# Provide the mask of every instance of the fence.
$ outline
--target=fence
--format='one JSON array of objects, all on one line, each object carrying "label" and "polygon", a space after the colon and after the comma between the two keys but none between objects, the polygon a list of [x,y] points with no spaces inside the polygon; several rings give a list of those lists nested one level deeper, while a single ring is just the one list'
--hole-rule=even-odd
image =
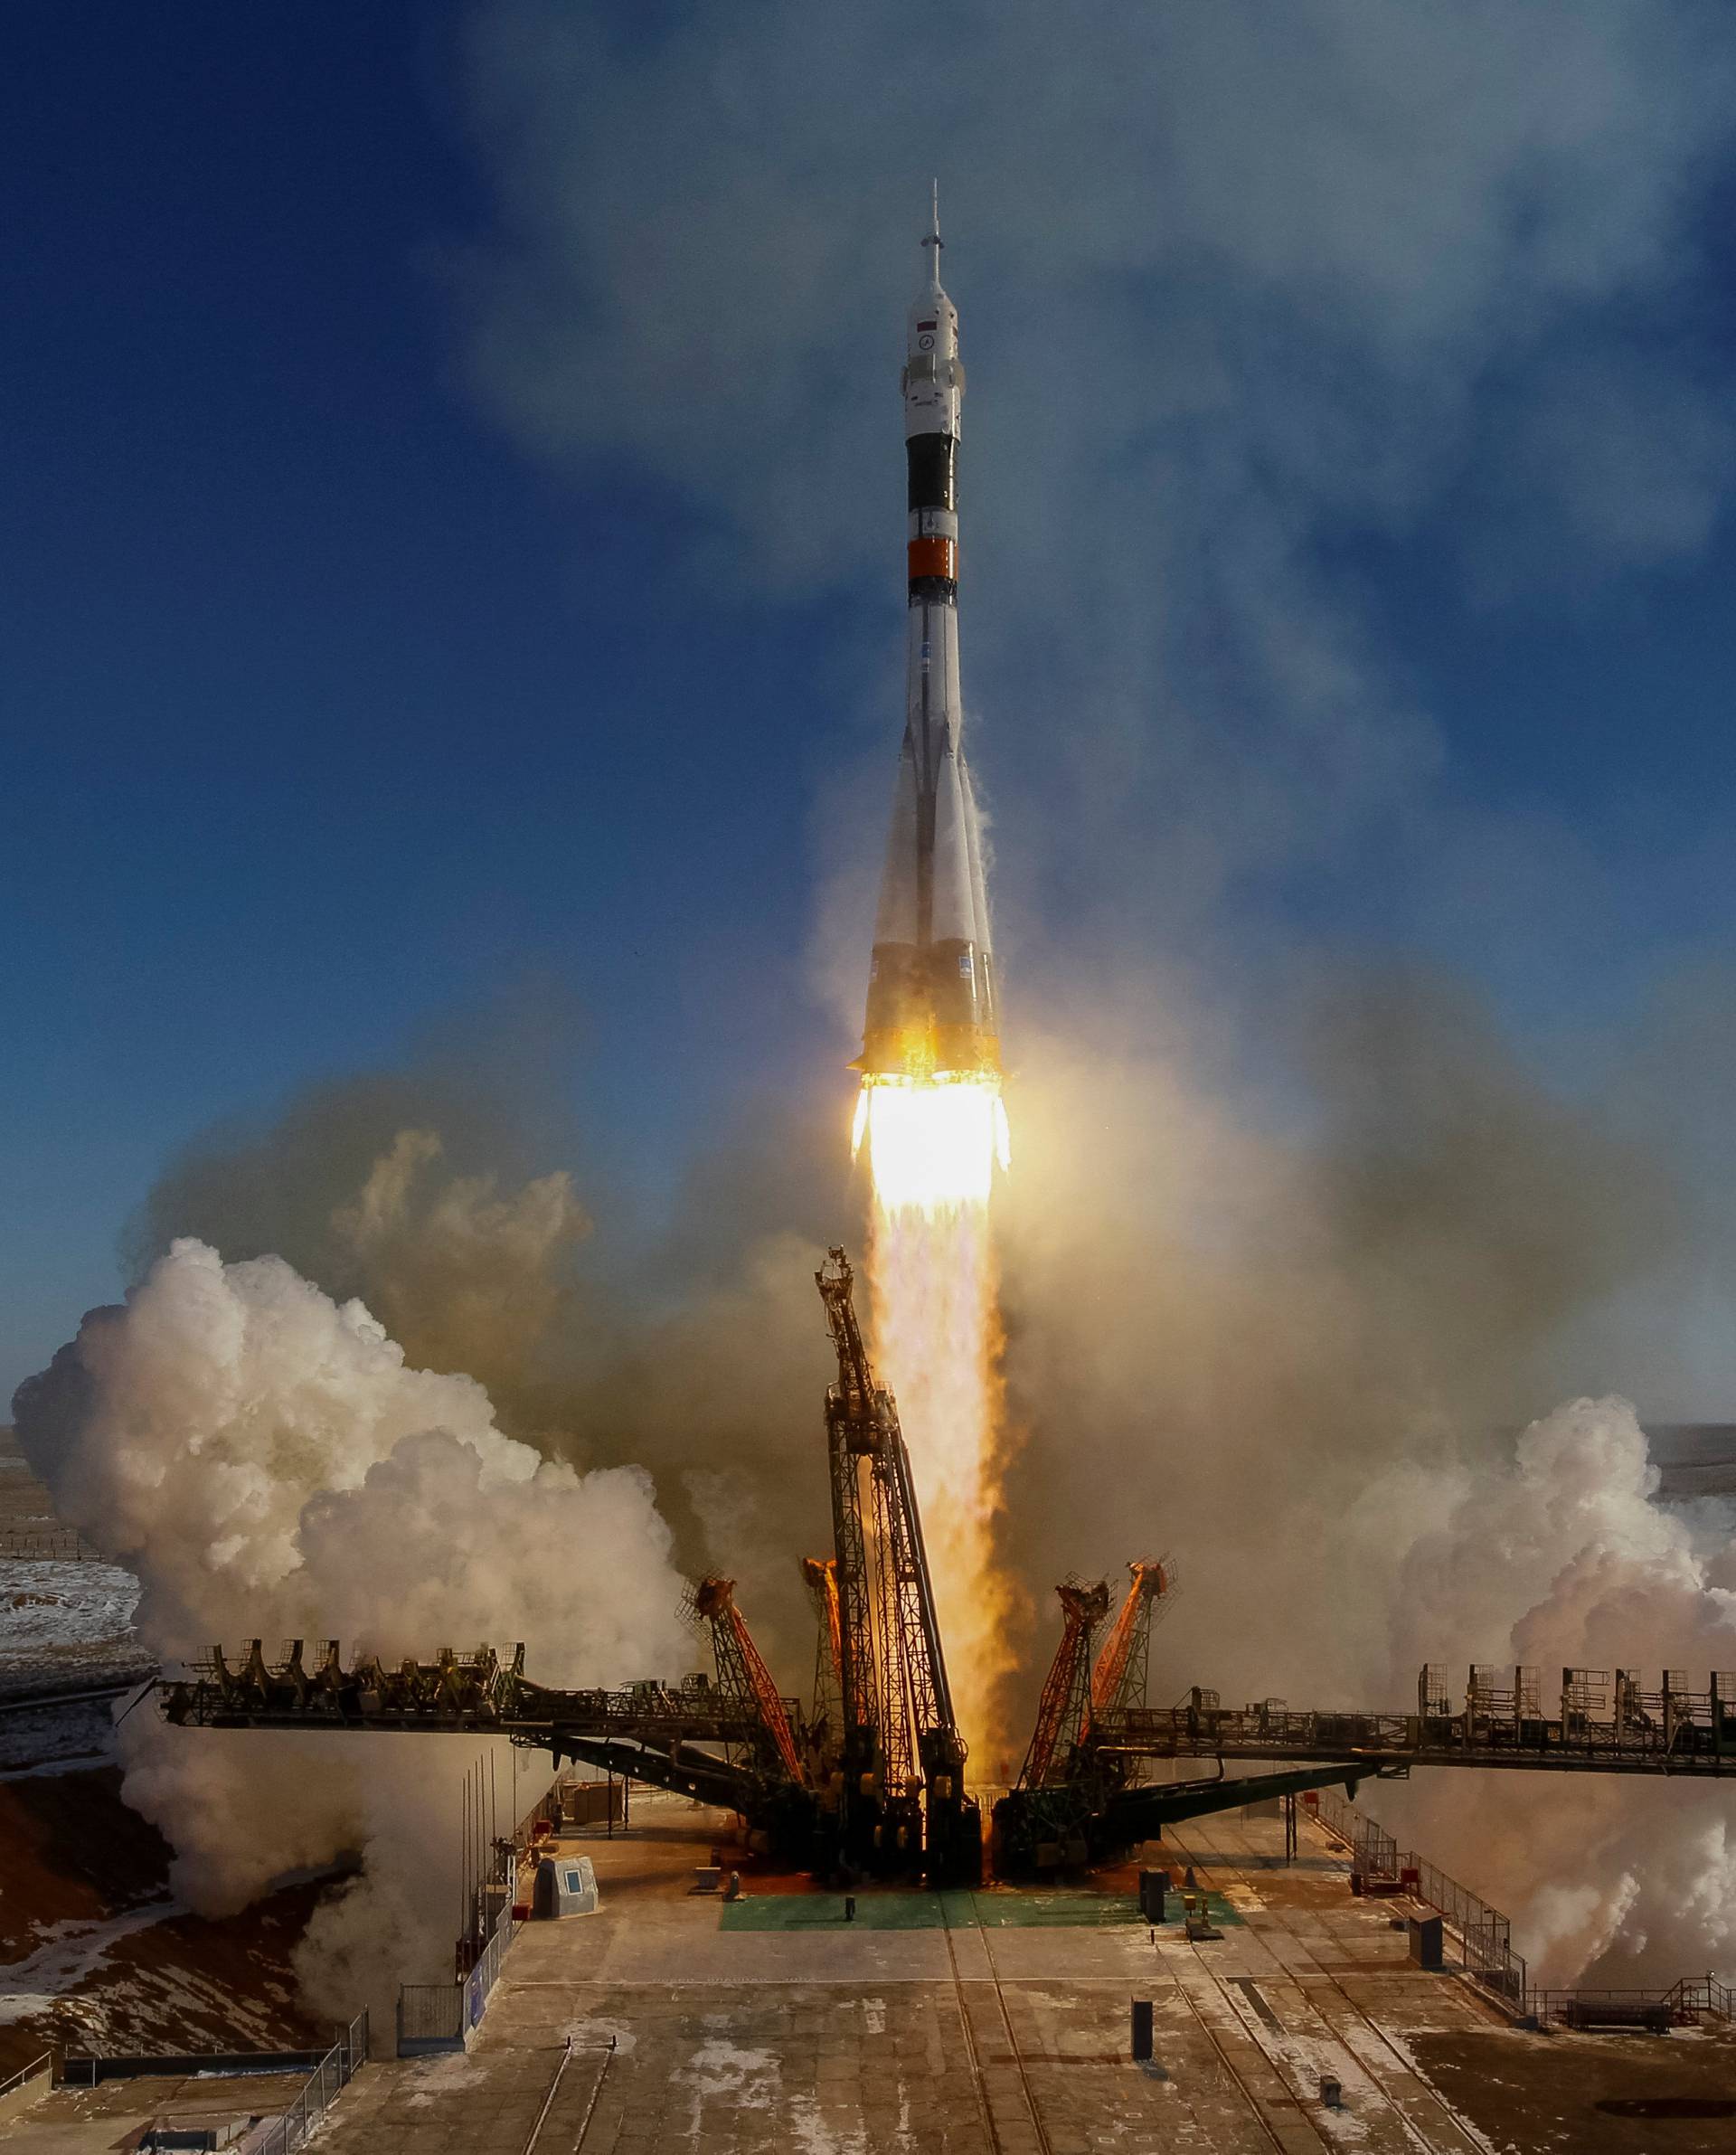
[{"label": "fence", "polygon": [[397,2048],[399,2056],[418,2055],[425,2051],[445,2050],[461,2046],[464,2034],[464,1986],[451,1982],[440,1984],[407,1984],[399,1986],[397,2011]]},{"label": "fence", "polygon": [[24,1561],[58,1561],[104,1562],[101,1552],[87,1542],[76,1529],[55,1527],[36,1528],[0,1527],[0,1558]]},{"label": "fence", "polygon": [[177,2078],[307,2075],[315,2072],[326,2054],[316,2051],[249,2052],[212,2054],[68,2054],[62,2058],[60,2077],[63,2084],[92,2087],[114,2080],[149,2078]]},{"label": "fence", "polygon": [[514,1932],[510,1897],[501,1908],[490,1935],[472,1968],[460,1981],[437,1985],[401,1985],[397,2016],[397,2047],[400,2057],[463,2047],[467,2033],[480,2022]]},{"label": "fence", "polygon": [[340,2092],[368,2056],[368,2014],[364,2008],[316,2066],[295,2103],[264,2130],[250,2155],[286,2155],[303,2145]]},{"label": "fence", "polygon": [[479,2022],[515,1931],[510,1897],[503,1906],[484,1950],[465,1979],[463,1986],[466,2029],[474,2028]]},{"label": "fence", "polygon": [[1395,1841],[1375,1821],[1334,1791],[1323,1790],[1318,1795],[1317,1814],[1329,1831],[1353,1850],[1353,1858],[1364,1876],[1396,1878],[1407,1873],[1415,1874],[1415,1896],[1439,1911],[1462,1941],[1466,1971],[1515,2010],[1527,2010],[1527,1963],[1512,1950],[1510,1919],[1412,1851],[1399,1852]]},{"label": "fence", "polygon": [[1528,1994],[1526,2008],[1541,2021],[1571,2022],[1577,2013],[1590,2012],[1593,2016],[1613,2021],[1618,2018],[1637,2017],[1647,2009],[1665,2009],[1674,2025],[1689,2025],[1709,2016],[1730,2021],[1736,2017],[1736,1989],[1710,1975],[1700,1978],[1684,1978],[1666,1990],[1534,1990]]},{"label": "fence", "polygon": [[1353,1865],[1366,1876],[1415,1876],[1414,1896],[1437,1910],[1463,1942],[1466,1971],[1513,2010],[1543,2020],[1570,2021],[1577,2010],[1634,2011],[1667,2007],[1672,2021],[1682,2025],[1709,2015],[1736,2020],[1736,1989],[1712,1976],[1681,1979],[1666,1990],[1531,1990],[1524,1959],[1512,1950],[1510,1919],[1414,1852],[1399,1852],[1391,1835],[1335,1791],[1321,1791],[1316,1813],[1328,1830],[1352,1850]]},{"label": "fence", "polygon": [[1736,1986],[1725,1984],[1709,1973],[1705,1978],[1682,1978],[1668,1995],[1685,2010],[1694,2014],[1710,2013],[1729,2021],[1736,2020]]}]

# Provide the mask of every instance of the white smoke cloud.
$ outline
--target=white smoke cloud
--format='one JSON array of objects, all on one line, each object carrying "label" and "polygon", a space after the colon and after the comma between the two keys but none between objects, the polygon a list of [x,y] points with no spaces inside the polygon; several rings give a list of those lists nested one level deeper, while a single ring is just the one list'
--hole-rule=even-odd
[{"label": "white smoke cloud", "polygon": [[[338,1305],[276,1257],[226,1265],[212,1247],[183,1238],[156,1262],[123,1307],[95,1310],[49,1370],[20,1390],[18,1438],[61,1514],[140,1577],[140,1637],[166,1663],[199,1656],[211,1643],[341,1637],[347,1651],[428,1658],[439,1645],[526,1642],[534,1673],[551,1683],[607,1685],[687,1667],[693,1644],[677,1612],[684,1588],[646,1474],[627,1466],[580,1474],[500,1433],[485,1391],[469,1377],[416,1370],[359,1301]],[[231,1912],[287,1873],[361,1851],[363,1881],[317,1914],[300,1960],[314,2000],[333,2012],[354,2008],[361,1982],[378,1999],[395,1980],[440,1978],[457,1919],[458,1792],[462,1773],[486,1747],[478,1744],[174,1731],[140,1711],[122,1729],[126,1798],[172,1841],[175,1890],[200,1913]],[[502,1745],[495,1770],[510,1805],[515,1763]]]},{"label": "white smoke cloud", "polygon": [[[1736,1552],[1730,1504],[1659,1505],[1657,1471],[1630,1403],[1614,1397],[1569,1403],[1526,1429],[1506,1464],[1444,1477],[1434,1491],[1439,1525],[1419,1536],[1400,1563],[1392,1590],[1388,1699],[1410,1697],[1418,1668],[1453,1642],[1452,1687],[1462,1688],[1469,1661],[1537,1668],[1544,1710],[1553,1712],[1562,1668],[1628,1669],[1655,1691],[1664,1668],[1687,1671],[1691,1689],[1705,1690],[1712,1670],[1736,1671]],[[1439,1773],[1367,1793],[1368,1807],[1508,1912],[1536,1980],[1668,1983],[1683,1973],[1736,1974],[1736,1842],[1725,1786],[1614,1777]],[[1419,1492],[1375,1488],[1370,1505],[1401,1517]]]}]

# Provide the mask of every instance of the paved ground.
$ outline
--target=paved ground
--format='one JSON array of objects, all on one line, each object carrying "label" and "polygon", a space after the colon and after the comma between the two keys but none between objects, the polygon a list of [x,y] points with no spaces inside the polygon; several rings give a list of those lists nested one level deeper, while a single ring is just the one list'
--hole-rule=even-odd
[{"label": "paved ground", "polygon": [[[750,1898],[734,1907],[686,1891],[717,1828],[716,1816],[675,1799],[644,1799],[627,1838],[584,1838],[604,1890],[601,1913],[524,1930],[469,2053],[369,2065],[344,2093],[319,2134],[323,2155],[618,2155],[676,2149],[702,2155],[1246,2155],[1351,2149],[1363,2155],[1728,2154],[1736,2144],[1736,2037],[1688,2032],[1665,2038],[1520,2034],[1456,1977],[1411,1970],[1392,1903],[1353,1899],[1341,1855],[1308,1829],[1296,1866],[1282,1866],[1278,1820],[1233,1816],[1183,1828],[1161,1851],[1175,1870],[1191,1862],[1218,1918],[1219,1938],[1192,1945],[1171,1925],[1153,1935],[1133,1914],[1131,1873],[1113,1894],[863,1895],[854,1924],[838,1901],[788,1880],[749,1881]],[[202,2082],[60,2092],[0,2132],[0,2150],[71,2155],[130,2146],[146,2116],[266,2107],[292,2091],[260,2083]],[[1154,2001],[1156,2057],[1147,2069],[1128,2058],[1129,2006],[1136,1997]],[[1342,2083],[1344,2108],[1322,2104],[1321,2076]]]},{"label": "paved ground", "polygon": [[[1278,1868],[1280,1826],[1269,1819],[1203,1821],[1165,1848],[1170,1864],[1194,1861],[1223,1915],[1219,1941],[1190,1946],[1173,1927],[1152,1937],[1133,1914],[1105,1923],[1102,1899],[1048,1895],[1038,1912],[1005,1890],[861,1903],[866,1921],[845,1925],[835,1899],[763,1894],[736,1911],[685,1891],[714,1829],[714,1816],[669,1798],[637,1803],[630,1840],[586,1840],[605,1894],[600,1914],[524,1931],[470,2054],[368,2069],[346,2094],[321,2139],[328,2155],[437,2155],[445,2149],[483,2155],[630,2155],[633,2150],[798,2150],[801,2155],[1087,2155],[1088,2150],[1196,2150],[1200,2155],[1354,2146],[1373,2155],[1484,2150],[1414,2062],[1419,2038],[1477,2039],[1498,2026],[1460,1981],[1410,1970],[1390,1905],[1353,1900],[1340,1859],[1312,1839],[1295,1870]],[[1157,2029],[1155,2070],[1128,2058],[1130,2000],[1153,1999]],[[1322,2073],[1344,2083],[1345,2109],[1328,2112],[1318,2097]]]}]

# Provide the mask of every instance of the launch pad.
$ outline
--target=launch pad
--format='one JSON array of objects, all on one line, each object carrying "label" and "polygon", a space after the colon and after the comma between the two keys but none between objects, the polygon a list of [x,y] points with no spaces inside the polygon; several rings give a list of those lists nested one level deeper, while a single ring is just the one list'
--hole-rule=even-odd
[{"label": "launch pad", "polygon": [[[825,1881],[921,1879],[932,1887],[975,1886],[982,1878],[985,1838],[950,1686],[911,1466],[893,1398],[871,1367],[854,1309],[850,1262],[835,1248],[816,1277],[838,1361],[823,1413],[835,1551],[802,1563],[819,1620],[814,1699],[780,1696],[726,1578],[700,1581],[688,1613],[710,1630],[715,1674],[606,1689],[559,1690],[526,1677],[523,1645],[506,1660],[488,1648],[388,1667],[366,1656],[345,1668],[335,1640],[307,1667],[299,1640],[269,1664],[258,1640],[233,1668],[219,1647],[195,1673],[157,1682],[159,1709],[177,1726],[493,1735],[735,1813],[752,1848],[794,1860]],[[1421,1672],[1416,1714],[1293,1713],[1279,1700],[1231,1710],[1200,1687],[1177,1708],[1147,1704],[1151,1632],[1175,1586],[1167,1565],[1146,1558],[1129,1564],[1129,1583],[1099,1652],[1095,1642],[1111,1608],[1108,1583],[1061,1585],[1062,1631],[1019,1776],[995,1807],[990,1850],[997,1876],[1028,1877],[1112,1862],[1176,1825],[1262,1799],[1338,1787],[1429,1765],[1736,1779],[1736,1675],[1713,1671],[1701,1687],[1674,1670],[1651,1692],[1630,1672],[1565,1669],[1558,1712],[1543,1713],[1535,1670],[1472,1668],[1463,1710],[1451,1706],[1438,1667]],[[1212,1759],[1212,1778],[1150,1781],[1150,1762]],[[1225,1776],[1225,1759],[1273,1762],[1278,1770],[1250,1777]]]},{"label": "launch pad", "polygon": [[[1153,1935],[1119,1878],[1107,1893],[965,1892],[867,1895],[846,1923],[840,1900],[749,1890],[733,1906],[688,1893],[692,1867],[724,1822],[719,1813],[660,1794],[637,1802],[630,1837],[562,1841],[594,1860],[603,1897],[596,1915],[524,1926],[470,2046],[449,2056],[371,2064],[345,2091],[321,2130],[329,2155],[522,2155],[542,2114],[536,2146],[610,2155],[670,2148],[830,2151],[830,2155],[1065,2155],[1192,2147],[1243,2155],[1353,2141],[1380,2155],[1470,2155],[1486,2146],[1569,2146],[1630,2155],[1661,2144],[1643,2106],[1723,2090],[1736,2044],[1712,2027],[1687,2043],[1645,2036],[1529,2035],[1509,2027],[1469,1985],[1412,1963],[1391,1903],[1354,1895],[1345,1852],[1306,1821],[1296,1862],[1285,1865],[1280,1820],[1230,1813],[1180,1828],[1169,1851],[1219,1914],[1214,1942],[1196,1946],[1173,1923]],[[1154,2057],[1142,2065],[1129,2054],[1129,1999],[1151,2003]],[[1729,2124],[1671,2124],[1670,2147],[1711,2155]],[[1322,2100],[1324,2080],[1337,2081],[1339,2112]]]}]

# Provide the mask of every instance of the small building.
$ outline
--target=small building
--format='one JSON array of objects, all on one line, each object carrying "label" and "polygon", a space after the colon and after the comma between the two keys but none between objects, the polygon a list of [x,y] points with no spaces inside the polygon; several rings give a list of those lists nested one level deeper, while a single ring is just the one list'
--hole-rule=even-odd
[{"label": "small building", "polygon": [[533,1917],[538,1919],[591,1914],[598,1908],[599,1897],[592,1862],[589,1857],[561,1855],[542,1857],[538,1864],[533,1893]]}]

